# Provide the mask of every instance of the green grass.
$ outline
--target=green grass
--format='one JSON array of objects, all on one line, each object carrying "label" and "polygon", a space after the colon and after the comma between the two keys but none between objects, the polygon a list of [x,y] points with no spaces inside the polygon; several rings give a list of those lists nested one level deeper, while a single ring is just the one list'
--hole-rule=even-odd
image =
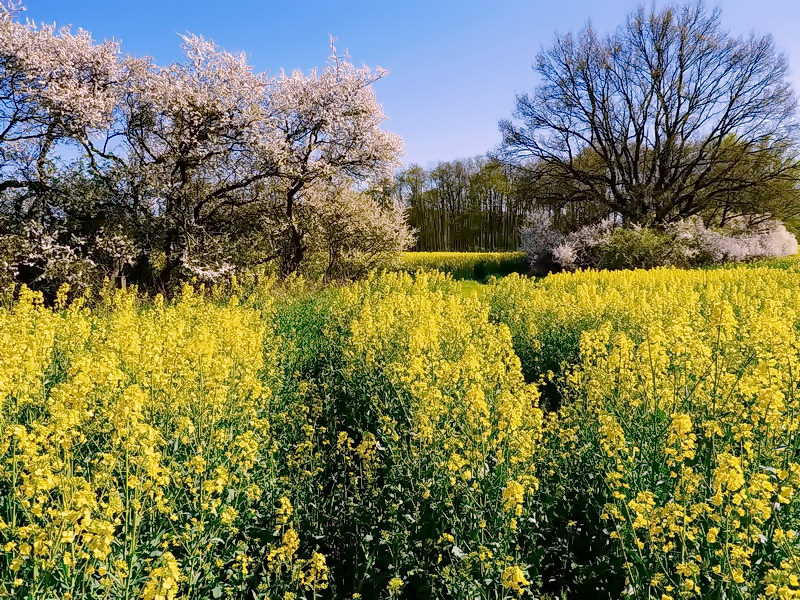
[{"label": "green grass", "polygon": [[469,297],[476,294],[479,299],[483,297],[486,291],[487,285],[473,280],[460,280],[461,290],[461,297]]},{"label": "green grass", "polygon": [[399,266],[399,270],[413,271],[420,269],[437,270],[451,274],[454,279],[463,280],[485,281],[492,276],[500,277],[513,273],[527,274],[529,268],[523,252],[407,252],[402,255]]}]

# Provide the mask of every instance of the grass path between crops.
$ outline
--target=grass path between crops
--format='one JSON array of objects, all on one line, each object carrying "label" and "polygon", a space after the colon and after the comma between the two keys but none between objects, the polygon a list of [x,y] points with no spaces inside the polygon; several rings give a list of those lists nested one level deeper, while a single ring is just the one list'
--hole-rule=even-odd
[{"label": "grass path between crops", "polygon": [[485,292],[487,285],[473,280],[460,280],[461,288],[461,295],[466,298],[476,294],[478,298],[481,298]]}]

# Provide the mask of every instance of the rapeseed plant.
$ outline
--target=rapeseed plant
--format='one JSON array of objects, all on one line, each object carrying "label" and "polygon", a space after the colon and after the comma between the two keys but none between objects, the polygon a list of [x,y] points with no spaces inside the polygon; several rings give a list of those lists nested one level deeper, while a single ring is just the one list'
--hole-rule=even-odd
[{"label": "rapeseed plant", "polygon": [[[548,532],[556,551],[569,552],[557,539],[604,548],[582,565],[574,553],[567,557],[610,597],[653,598],[788,598],[800,595],[796,533],[800,526],[796,487],[800,481],[797,380],[800,345],[797,311],[800,277],[796,269],[757,268],[709,272],[671,269],[619,272],[588,272],[553,276],[535,283],[512,276],[495,283],[487,293],[495,318],[510,325],[518,354],[529,363],[525,373],[543,375],[542,384],[556,387],[558,412],[547,417],[539,472],[544,471],[534,510],[551,522],[567,518],[568,510],[556,505],[560,494],[588,515],[598,513],[594,523],[581,522],[579,534],[554,527]],[[558,568],[544,562],[544,572]]]},{"label": "rapeseed plant", "polygon": [[[260,548],[244,535],[283,492],[274,469],[275,442],[270,429],[270,409],[278,340],[266,327],[265,311],[241,306],[234,295],[227,304],[210,303],[187,286],[178,301],[167,305],[161,298],[142,306],[133,292],[108,292],[91,312],[80,299],[66,306],[62,293],[54,310],[44,308],[40,297],[24,289],[12,310],[0,312],[0,402],[0,487],[1,595],[33,599],[69,595],[84,598],[150,598],[207,597],[245,593],[251,582],[247,572]],[[325,562],[312,556],[304,573],[262,578],[267,587],[312,587],[326,578]]]},{"label": "rapeseed plant", "polygon": [[646,598],[790,598],[800,596],[800,459],[798,405],[800,275],[796,268],[759,268],[710,271],[585,272],[551,276],[534,282],[514,275],[488,285],[484,301],[462,297],[451,278],[434,272],[377,274],[348,287],[313,290],[297,278],[281,287],[257,274],[212,290],[186,288],[171,301],[106,288],[98,298],[60,294],[51,308],[26,288],[0,317],[0,596],[18,598],[363,598],[514,598],[550,595]]}]

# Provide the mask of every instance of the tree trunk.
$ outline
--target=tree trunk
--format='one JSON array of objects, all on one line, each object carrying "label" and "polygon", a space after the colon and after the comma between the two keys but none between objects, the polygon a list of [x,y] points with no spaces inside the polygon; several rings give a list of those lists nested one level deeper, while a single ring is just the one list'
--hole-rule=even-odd
[{"label": "tree trunk", "polygon": [[289,229],[287,243],[285,250],[281,259],[280,274],[281,278],[285,278],[297,272],[306,252],[307,247],[304,243],[304,237],[294,224],[291,224]]},{"label": "tree trunk", "polygon": [[171,286],[174,273],[179,270],[181,263],[180,253],[177,251],[178,237],[174,231],[167,233],[164,243],[165,264],[156,277],[156,284],[166,296],[171,292]]}]

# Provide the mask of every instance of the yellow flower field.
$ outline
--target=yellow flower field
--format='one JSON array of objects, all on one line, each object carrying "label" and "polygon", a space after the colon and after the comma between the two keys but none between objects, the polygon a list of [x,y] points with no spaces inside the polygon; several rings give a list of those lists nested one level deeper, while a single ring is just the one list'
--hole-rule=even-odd
[{"label": "yellow flower field", "polygon": [[52,307],[24,288],[13,306],[0,311],[0,597],[35,599],[120,598],[466,598],[575,597],[621,598],[800,598],[800,464],[798,374],[800,366],[800,270],[791,266],[704,271],[656,270],[563,274],[536,281],[514,275],[492,282],[479,298],[462,296],[460,286],[447,275],[388,273],[342,288],[314,289],[298,281],[283,285],[252,279],[223,290],[185,289],[172,301],[138,298],[134,292],[106,290],[97,298],[61,295]]},{"label": "yellow flower field", "polygon": [[624,579],[620,594],[640,598],[789,598],[800,596],[797,534],[798,526],[797,491],[800,480],[798,371],[800,274],[796,269],[741,269],[713,271],[668,270],[583,273],[550,277],[536,284],[512,276],[495,284],[489,293],[497,317],[510,325],[518,351],[528,359],[527,372],[558,364],[558,373],[539,373],[557,386],[559,410],[551,414],[541,469],[548,469],[541,486],[596,486],[586,478],[590,474],[603,479],[594,502],[611,540],[607,557],[615,553]]}]

